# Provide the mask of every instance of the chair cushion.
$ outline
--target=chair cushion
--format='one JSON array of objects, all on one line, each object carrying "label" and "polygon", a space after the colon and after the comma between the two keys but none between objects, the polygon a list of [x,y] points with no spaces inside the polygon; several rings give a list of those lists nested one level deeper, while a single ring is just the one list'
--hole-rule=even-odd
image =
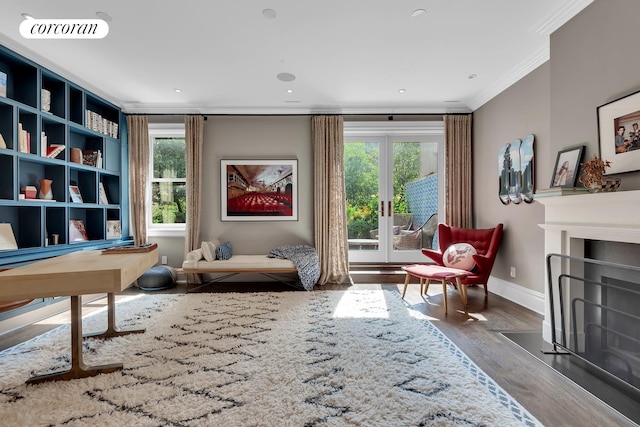
[{"label": "chair cushion", "polygon": [[475,248],[471,244],[465,243],[456,243],[449,246],[445,251],[443,255],[443,264],[447,267],[455,268],[470,271],[475,267],[475,261],[473,257],[477,252]]},{"label": "chair cushion", "polygon": [[233,252],[231,243],[227,241],[216,248],[217,259],[222,260],[226,260],[230,259],[233,255]]}]

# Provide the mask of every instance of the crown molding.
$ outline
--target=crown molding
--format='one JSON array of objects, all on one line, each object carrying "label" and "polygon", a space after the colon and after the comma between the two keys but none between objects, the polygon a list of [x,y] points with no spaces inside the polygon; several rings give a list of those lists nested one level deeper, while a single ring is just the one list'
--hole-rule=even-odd
[{"label": "crown molding", "polygon": [[592,3],[595,0],[573,0],[564,5],[556,12],[552,16],[548,17],[532,28],[532,32],[543,35],[550,35]]},{"label": "crown molding", "polygon": [[531,55],[517,67],[497,81],[497,82],[483,90],[475,96],[471,98],[465,103],[474,111],[518,81],[550,59],[550,52],[548,44]]}]

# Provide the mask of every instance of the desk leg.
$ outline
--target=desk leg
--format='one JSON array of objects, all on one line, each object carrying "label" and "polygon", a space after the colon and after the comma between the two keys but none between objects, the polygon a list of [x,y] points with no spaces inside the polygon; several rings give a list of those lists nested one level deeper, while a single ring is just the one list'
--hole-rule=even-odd
[{"label": "desk leg", "polygon": [[130,334],[135,333],[141,333],[145,332],[145,329],[129,330],[120,330],[116,327],[115,316],[115,293],[108,293],[107,297],[108,301],[108,311],[107,315],[108,319],[108,324],[107,329],[103,332],[88,334],[84,335],[85,338],[93,338],[104,339],[116,337]]},{"label": "desk leg", "polygon": [[71,369],[67,371],[37,376],[33,377],[27,381],[27,384],[35,384],[50,381],[78,379],[121,370],[123,366],[121,363],[88,367],[84,364],[82,354],[82,309],[80,296],[71,296]]}]

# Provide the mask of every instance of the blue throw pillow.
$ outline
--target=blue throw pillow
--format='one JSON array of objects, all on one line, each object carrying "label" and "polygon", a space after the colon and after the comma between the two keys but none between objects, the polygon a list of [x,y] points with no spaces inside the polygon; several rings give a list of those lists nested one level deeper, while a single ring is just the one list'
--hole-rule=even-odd
[{"label": "blue throw pillow", "polygon": [[222,260],[227,260],[231,258],[233,254],[232,246],[230,242],[226,242],[216,247],[216,251],[217,259]]}]

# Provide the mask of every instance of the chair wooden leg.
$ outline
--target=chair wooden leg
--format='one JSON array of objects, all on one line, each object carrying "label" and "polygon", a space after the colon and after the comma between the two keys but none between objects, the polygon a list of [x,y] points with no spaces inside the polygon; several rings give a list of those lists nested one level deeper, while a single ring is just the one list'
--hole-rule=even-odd
[{"label": "chair wooden leg", "polygon": [[430,283],[430,280],[432,280],[427,278],[426,277],[425,282],[424,294],[427,294]]},{"label": "chair wooden leg", "polygon": [[409,273],[406,273],[406,277],[405,279],[404,286],[402,294],[402,299],[404,299],[407,288],[410,278],[411,277]]},{"label": "chair wooden leg", "polygon": [[443,279],[442,282],[443,294],[444,306],[445,310],[445,314],[447,314],[448,310],[447,292],[446,283],[447,283],[445,279]]},{"label": "chair wooden leg", "polygon": [[466,309],[467,303],[467,290],[466,285],[462,285],[459,277],[456,277],[456,283],[458,287],[463,304]]},{"label": "chair wooden leg", "polygon": [[487,285],[485,282],[484,286],[485,296],[486,297],[488,296],[488,292]]}]

